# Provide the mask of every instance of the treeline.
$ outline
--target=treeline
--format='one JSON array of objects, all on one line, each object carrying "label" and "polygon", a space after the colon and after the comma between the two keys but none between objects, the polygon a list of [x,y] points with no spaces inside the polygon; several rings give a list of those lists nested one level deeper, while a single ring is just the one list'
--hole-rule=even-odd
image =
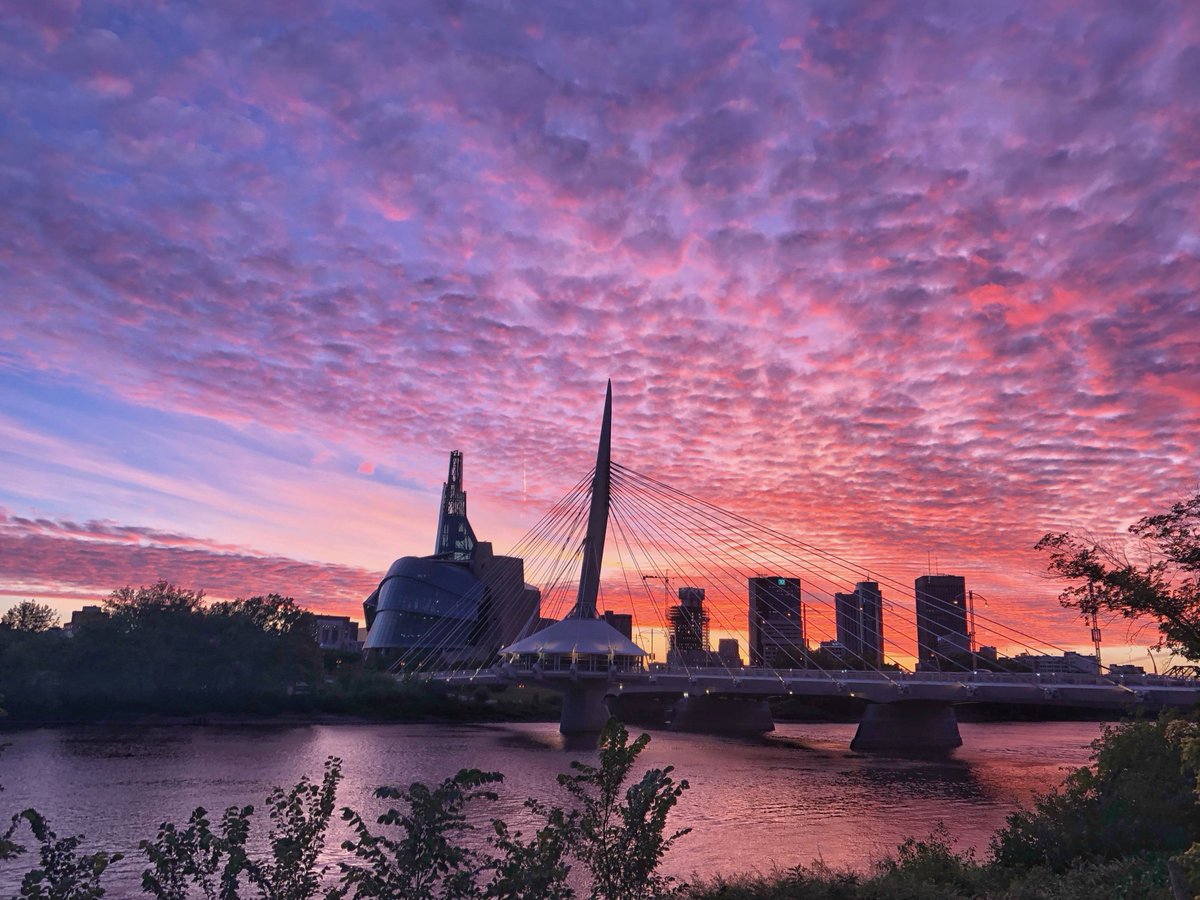
[{"label": "treeline", "polygon": [[116,589],[95,615],[77,616],[71,635],[56,627],[50,608],[30,602],[17,605],[0,620],[0,703],[10,723],[77,721],[148,716],[201,717],[209,715],[338,714],[405,720],[541,719],[555,716],[559,700],[539,692],[450,692],[416,684],[399,685],[395,679],[364,664],[358,653],[322,652],[316,641],[314,615],[279,593],[221,602],[206,602],[202,593],[161,581],[153,585]]},{"label": "treeline", "polygon": [[115,590],[104,602],[102,614],[79,617],[70,637],[58,629],[42,630],[11,628],[0,630],[0,685],[6,710],[15,718],[83,717],[111,712],[187,714],[212,710],[241,710],[278,704],[281,697],[319,679],[323,669],[322,656],[313,636],[314,617],[289,598],[274,594],[235,601],[205,603],[202,592],[187,590],[163,581],[150,586]]}]

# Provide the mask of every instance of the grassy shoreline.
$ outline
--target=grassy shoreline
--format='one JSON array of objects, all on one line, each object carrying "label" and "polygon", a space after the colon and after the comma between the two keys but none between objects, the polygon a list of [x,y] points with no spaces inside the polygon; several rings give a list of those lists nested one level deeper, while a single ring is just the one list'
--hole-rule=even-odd
[{"label": "grassy shoreline", "polygon": [[301,695],[269,694],[223,698],[218,702],[208,695],[166,696],[151,703],[125,704],[92,701],[82,697],[48,710],[19,706],[0,718],[0,731],[34,728],[97,725],[154,726],[199,725],[263,725],[427,723],[436,724],[479,722],[557,722],[561,705],[560,696],[548,690],[517,686],[498,692],[479,690],[469,693],[433,689],[425,686],[375,682],[368,691],[336,690]]}]

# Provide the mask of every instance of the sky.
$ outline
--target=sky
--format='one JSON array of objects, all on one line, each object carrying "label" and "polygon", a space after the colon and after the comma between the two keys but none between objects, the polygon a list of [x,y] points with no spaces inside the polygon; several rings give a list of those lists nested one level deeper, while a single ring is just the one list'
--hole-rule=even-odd
[{"label": "sky", "polygon": [[[580,3],[0,0],[0,608],[33,597],[67,613],[121,586],[167,579],[221,598],[281,591],[314,608],[353,616],[394,557],[430,553],[448,451],[461,448],[474,531],[503,551],[590,468],[606,379],[614,388],[614,458],[625,465],[908,582],[931,567],[965,575],[996,615],[1064,643],[1087,643],[1087,630],[1058,603],[1034,544],[1049,529],[1113,534],[1200,487],[1200,6],[1188,0],[977,2]],[[1118,622],[1109,640],[1136,655],[1154,636]]]}]

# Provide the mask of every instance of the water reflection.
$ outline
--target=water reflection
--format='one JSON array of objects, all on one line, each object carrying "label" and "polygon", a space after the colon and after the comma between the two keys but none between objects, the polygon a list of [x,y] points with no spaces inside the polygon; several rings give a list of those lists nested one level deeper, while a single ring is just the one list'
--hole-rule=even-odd
[{"label": "water reflection", "polygon": [[[529,795],[557,803],[566,801],[555,779],[575,759],[596,761],[595,738],[567,742],[552,723],[499,725],[116,728],[50,729],[10,733],[3,738],[12,745],[0,758],[0,821],[28,805],[45,812],[59,835],[85,833],[90,843],[130,854],[114,872],[130,890],[111,889],[110,896],[134,896],[141,867],[136,841],[153,835],[160,821],[183,822],[197,804],[216,811],[233,804],[261,804],[269,789],[317,774],[329,754],[345,759],[345,777],[337,801],[372,816],[381,810],[372,793],[377,786],[439,781],[464,767],[504,772],[499,801],[480,818],[499,813],[523,828],[533,823],[521,803]],[[667,866],[677,876],[789,866],[819,858],[832,865],[857,864],[891,850],[907,836],[925,836],[939,819],[967,846],[983,848],[1017,802],[1060,781],[1066,767],[1083,764],[1100,726],[1088,723],[963,724],[965,746],[949,760],[889,759],[849,753],[854,725],[781,725],[776,733],[759,740],[654,731],[640,764],[672,767],[692,785],[676,808],[673,824],[695,829],[673,851]],[[12,864],[0,870],[0,894],[12,893],[16,883]],[[337,860],[339,839],[329,841],[329,861]]]},{"label": "water reflection", "polygon": [[964,761],[901,765],[890,759],[889,764],[880,766],[865,766],[843,771],[833,778],[834,787],[857,786],[875,796],[888,794],[897,795],[913,800],[981,800],[990,801],[996,799],[988,785],[977,777],[974,764]]},{"label": "water reflection", "polygon": [[67,755],[84,759],[158,758],[174,755],[190,742],[185,735],[174,729],[135,729],[100,726],[94,729],[70,730],[63,735],[62,746]]}]

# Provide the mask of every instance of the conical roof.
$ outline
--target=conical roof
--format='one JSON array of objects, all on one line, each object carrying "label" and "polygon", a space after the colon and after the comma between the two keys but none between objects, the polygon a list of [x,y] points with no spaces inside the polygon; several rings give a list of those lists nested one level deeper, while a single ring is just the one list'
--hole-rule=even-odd
[{"label": "conical roof", "polygon": [[501,654],[563,654],[574,653],[590,655],[645,656],[649,655],[602,619],[588,618],[565,618],[501,650]]}]

